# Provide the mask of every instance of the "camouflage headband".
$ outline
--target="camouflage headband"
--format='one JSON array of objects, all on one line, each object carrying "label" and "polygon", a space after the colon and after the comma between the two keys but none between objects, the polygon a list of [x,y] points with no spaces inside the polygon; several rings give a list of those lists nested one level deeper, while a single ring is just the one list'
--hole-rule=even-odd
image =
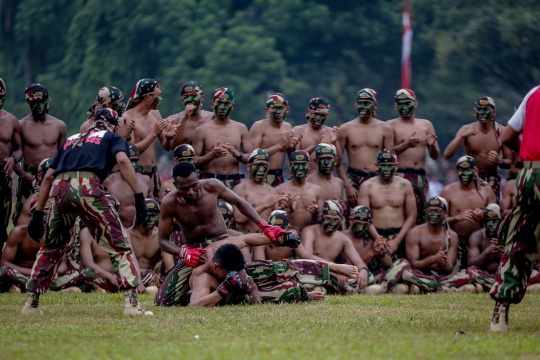
[{"label": "camouflage headband", "polygon": [[377,155],[377,163],[396,163],[397,161],[397,156],[393,150],[384,149],[380,151],[379,151]]},{"label": "camouflage headband", "polygon": [[370,208],[366,206],[360,205],[352,209],[352,219],[358,221],[371,222],[372,220],[372,212]]},{"label": "camouflage headband", "polygon": [[174,149],[174,157],[178,159],[189,158],[195,157],[195,153],[194,149],[191,145],[187,144],[181,144]]},{"label": "camouflage headband", "polygon": [[138,159],[140,155],[140,153],[138,149],[134,144],[130,144],[129,147],[129,158],[136,158]]},{"label": "camouflage headband", "polygon": [[269,162],[269,157],[267,153],[263,149],[257,148],[250,153],[248,157],[248,163],[252,163],[256,161],[260,161]]},{"label": "camouflage headband", "polygon": [[279,93],[275,93],[270,95],[269,95],[266,100],[266,107],[269,108],[272,106],[283,106],[287,107],[288,105],[288,101],[284,94]]},{"label": "camouflage headband", "polygon": [[323,206],[322,213],[323,215],[338,216],[341,218],[343,217],[343,210],[342,206],[338,201],[334,200],[329,200],[325,201]]},{"label": "camouflage headband", "polygon": [[416,101],[416,96],[413,90],[407,89],[404,88],[397,91],[395,97],[395,102],[401,101],[404,100],[409,100]]},{"label": "camouflage headband", "polygon": [[490,97],[484,96],[478,98],[475,103],[475,108],[479,107],[480,106],[487,106],[493,109],[497,108],[496,107],[495,101]]},{"label": "camouflage headband", "polygon": [[502,220],[503,216],[502,214],[503,214],[502,210],[500,206],[494,203],[492,203],[487,205],[484,211],[484,219],[493,219]]},{"label": "camouflage headband", "polygon": [[27,102],[34,101],[48,101],[49,99],[49,94],[47,88],[43,85],[38,83],[34,83],[29,86],[25,89],[25,94],[26,100]]},{"label": "camouflage headband", "polygon": [[215,90],[212,97],[212,101],[214,102],[218,100],[218,99],[235,102],[234,101],[234,93],[230,89],[223,87],[224,88],[219,88]]},{"label": "camouflage headband", "polygon": [[289,157],[289,162],[309,162],[309,154],[306,152],[302,150],[295,150]]},{"label": "camouflage headband", "polygon": [[147,95],[151,95],[161,93],[161,89],[157,81],[149,78],[145,78],[138,81],[135,86],[132,90],[130,94],[130,98],[136,101],[141,99]]},{"label": "camouflage headband", "polygon": [[110,194],[106,194],[106,196],[111,205],[115,208],[116,212],[119,212],[119,207],[120,205],[116,197]]},{"label": "camouflage headband", "polygon": [[329,113],[330,109],[330,104],[328,100],[324,98],[320,97],[316,97],[318,98],[313,98],[310,100],[309,107],[308,111],[315,111],[323,113]]},{"label": "camouflage headband", "polygon": [[268,224],[281,227],[282,229],[286,229],[289,226],[290,222],[290,218],[288,212],[287,212],[283,210],[274,210],[270,215],[268,220]]},{"label": "camouflage headband", "polygon": [[198,83],[194,81],[189,81],[185,83],[184,83],[180,89],[180,93],[182,96],[185,95],[189,95],[193,94],[202,93],[202,88],[199,83]]},{"label": "camouflage headband", "polygon": [[146,199],[145,200],[146,206],[148,211],[147,212],[148,215],[159,215],[160,213],[160,206],[158,202],[154,199],[148,198]]},{"label": "camouflage headband", "polygon": [[360,90],[356,93],[355,101],[367,100],[372,101],[372,102],[377,103],[377,92],[372,89],[368,88],[365,88]]},{"label": "camouflage headband", "polygon": [[119,100],[125,99],[121,91],[117,88],[113,86],[106,86],[108,87],[103,87],[99,90],[94,103],[98,104],[105,105],[113,103]]},{"label": "camouflage headband", "polygon": [[1,77],[0,80],[0,95],[5,95],[6,93],[6,86],[4,81]]},{"label": "camouflage headband", "polygon": [[435,196],[428,200],[426,207],[426,209],[430,207],[440,208],[446,212],[448,209],[447,201],[443,198],[438,196]]},{"label": "camouflage headband", "polygon": [[336,149],[334,145],[332,145],[324,143],[319,143],[321,144],[318,144],[315,150],[316,158],[318,158],[323,155],[331,155],[336,156]]},{"label": "camouflage headband", "polygon": [[98,127],[98,122],[103,122],[115,126],[119,124],[118,121],[118,113],[115,111],[111,109],[107,108],[103,108],[99,110],[98,110],[94,116],[94,119],[96,123],[96,127]]},{"label": "camouflage headband", "polygon": [[466,155],[461,157],[457,160],[456,167],[458,169],[466,170],[470,168],[476,169],[477,165],[477,164],[474,158],[470,156]]},{"label": "camouflage headband", "polygon": [[233,217],[233,209],[232,205],[220,199],[218,199],[218,205],[220,209],[222,216],[229,219]]}]

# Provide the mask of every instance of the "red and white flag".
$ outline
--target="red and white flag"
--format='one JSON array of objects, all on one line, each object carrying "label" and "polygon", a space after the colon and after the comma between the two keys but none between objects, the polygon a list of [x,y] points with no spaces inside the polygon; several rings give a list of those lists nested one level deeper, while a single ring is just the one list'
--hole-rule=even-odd
[{"label": "red and white flag", "polygon": [[401,88],[411,89],[411,58],[410,60],[412,39],[413,34],[411,21],[410,10],[410,2],[406,0],[403,16],[403,24],[402,47],[402,69]]}]

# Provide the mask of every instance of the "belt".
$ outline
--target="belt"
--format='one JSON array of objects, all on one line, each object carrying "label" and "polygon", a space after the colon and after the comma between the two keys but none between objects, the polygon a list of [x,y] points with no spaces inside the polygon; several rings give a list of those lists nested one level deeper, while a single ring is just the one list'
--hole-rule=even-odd
[{"label": "belt", "polygon": [[241,174],[221,174],[205,173],[204,176],[204,178],[208,179],[209,178],[214,178],[220,180],[235,180],[244,179],[245,177],[245,175]]},{"label": "belt", "polygon": [[33,175],[36,175],[38,172],[38,167],[26,165],[27,164],[23,165],[23,169],[24,171]]},{"label": "belt", "polygon": [[402,228],[394,228],[378,229],[378,228],[376,229],[378,234],[383,236],[396,235],[398,234],[401,229]]},{"label": "belt", "polygon": [[98,176],[92,172],[86,171],[69,171],[58,174],[55,178],[56,179],[67,180],[71,178],[93,178],[98,179]]},{"label": "belt", "polygon": [[426,171],[424,169],[420,169],[402,168],[398,168],[397,172],[400,173],[408,174],[421,175],[426,175]]},{"label": "belt", "polygon": [[157,166],[140,166],[139,165],[138,172],[143,173],[156,173],[157,171]]},{"label": "belt", "polygon": [[365,177],[373,177],[377,176],[377,173],[368,171],[360,170],[349,167],[348,166],[347,172],[352,174],[355,175]]},{"label": "belt", "polygon": [[205,248],[209,245],[217,241],[222,240],[229,237],[228,233],[224,233],[215,237],[209,238],[205,238],[203,242],[193,243],[185,243],[186,247],[191,248]]},{"label": "belt", "polygon": [[267,174],[269,175],[273,175],[278,176],[283,174],[283,173],[282,169],[276,169],[274,170],[269,170]]},{"label": "belt", "polygon": [[540,161],[523,161],[523,168],[540,168]]}]

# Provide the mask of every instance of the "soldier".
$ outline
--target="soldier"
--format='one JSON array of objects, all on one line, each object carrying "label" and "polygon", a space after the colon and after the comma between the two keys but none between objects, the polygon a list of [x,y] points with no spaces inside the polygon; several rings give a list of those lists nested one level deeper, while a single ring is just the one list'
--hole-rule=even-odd
[{"label": "soldier", "polygon": [[33,185],[33,193],[26,201],[23,206],[22,211],[16,224],[17,225],[26,225],[29,223],[31,216],[31,210],[32,206],[36,203],[39,193],[43,179],[50,165],[52,159],[48,158],[42,160],[38,167],[38,169]]},{"label": "soldier", "polygon": [[[318,170],[317,172],[311,174],[307,177],[307,181],[320,186],[321,190],[321,196],[323,200],[337,200],[341,199],[343,195],[344,183],[340,178],[332,175],[332,171],[335,165],[337,154],[335,146],[329,144],[321,143],[316,147],[315,154],[317,162]],[[345,206],[344,201],[342,206]]]},{"label": "soldier", "polygon": [[43,220],[45,203],[50,194],[53,203],[48,215],[48,223],[45,243],[40,249],[33,267],[31,277],[27,284],[28,299],[22,310],[22,314],[41,314],[39,307],[39,296],[49,288],[52,278],[70,240],[77,215],[81,218],[92,235],[109,254],[113,263],[116,277],[119,287],[124,293],[125,304],[124,315],[140,314],[154,315],[140,308],[135,289],[138,285],[137,272],[131,249],[127,241],[127,236],[118,216],[106,196],[101,183],[109,174],[114,165],[118,165],[123,176],[134,194],[137,212],[136,226],[146,219],[146,207],[143,194],[139,190],[134,170],[128,156],[128,145],[124,138],[114,133],[118,126],[118,117],[115,111],[108,109],[100,109],[95,116],[95,125],[84,133],[71,136],[63,145],[52,161],[49,169],[43,181],[38,202],[28,229],[29,236],[38,242],[42,236],[44,227]]}]

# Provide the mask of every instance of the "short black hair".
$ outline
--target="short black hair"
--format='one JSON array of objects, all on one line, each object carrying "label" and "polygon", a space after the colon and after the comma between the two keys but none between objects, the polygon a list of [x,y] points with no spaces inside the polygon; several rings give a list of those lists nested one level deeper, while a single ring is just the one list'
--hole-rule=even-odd
[{"label": "short black hair", "polygon": [[195,166],[193,163],[189,162],[181,162],[177,164],[176,164],[173,169],[173,179],[177,178],[178,177],[184,178],[188,178],[192,173],[197,171]]},{"label": "short black hair", "polygon": [[244,256],[240,249],[236,245],[232,244],[224,244],[218,248],[213,257],[213,262],[217,263],[220,267],[228,271],[239,271],[245,268],[245,261]]}]

